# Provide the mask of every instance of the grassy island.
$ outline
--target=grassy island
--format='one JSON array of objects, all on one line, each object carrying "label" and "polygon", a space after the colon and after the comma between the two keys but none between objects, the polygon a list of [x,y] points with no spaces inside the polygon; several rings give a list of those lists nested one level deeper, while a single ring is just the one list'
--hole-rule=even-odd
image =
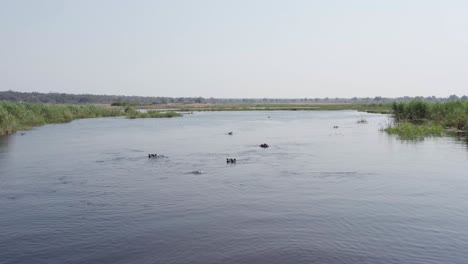
[{"label": "grassy island", "polygon": [[179,117],[183,115],[179,113],[177,112],[171,111],[165,112],[167,111],[161,111],[149,110],[145,112],[142,112],[135,109],[129,106],[127,106],[124,111],[125,115],[129,118],[131,119],[142,118],[166,118]]}]

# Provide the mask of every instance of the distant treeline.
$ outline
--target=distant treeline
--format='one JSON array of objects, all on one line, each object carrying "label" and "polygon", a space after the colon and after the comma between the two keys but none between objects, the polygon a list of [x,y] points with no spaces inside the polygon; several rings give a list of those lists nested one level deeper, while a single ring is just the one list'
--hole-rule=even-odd
[{"label": "distant treeline", "polygon": [[414,100],[421,100],[438,102],[458,100],[458,99],[467,100],[468,96],[462,96],[452,95],[446,98],[439,98],[434,96],[428,97],[406,97],[388,98],[379,96],[371,98],[372,97],[360,98],[356,97],[350,98],[299,98],[295,99],[273,98],[265,98],[261,99],[249,98],[214,98],[192,97],[154,97],[132,96],[104,95],[80,94],[52,93],[23,92],[7,91],[0,91],[0,101],[26,102],[37,103],[70,104],[109,104],[122,105],[177,104],[214,103],[218,104],[231,103],[310,103],[375,103],[392,102],[397,101],[402,102]]}]

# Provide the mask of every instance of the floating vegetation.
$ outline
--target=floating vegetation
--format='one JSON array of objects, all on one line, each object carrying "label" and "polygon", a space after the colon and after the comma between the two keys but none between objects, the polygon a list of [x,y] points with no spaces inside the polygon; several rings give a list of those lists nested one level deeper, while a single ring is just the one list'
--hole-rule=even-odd
[{"label": "floating vegetation", "polygon": [[362,124],[366,124],[369,122],[365,119],[361,119],[359,120],[355,123]]},{"label": "floating vegetation", "polygon": [[390,125],[384,129],[387,133],[392,134],[398,135],[399,139],[412,140],[420,140],[426,137],[431,136],[442,136],[444,132],[444,127],[440,125],[434,124],[414,124],[406,122],[395,125]]}]

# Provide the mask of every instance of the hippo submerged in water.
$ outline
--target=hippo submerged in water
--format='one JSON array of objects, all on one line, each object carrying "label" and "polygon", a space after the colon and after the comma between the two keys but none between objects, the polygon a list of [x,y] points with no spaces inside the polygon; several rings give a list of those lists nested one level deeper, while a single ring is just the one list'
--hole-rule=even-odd
[{"label": "hippo submerged in water", "polygon": [[154,154],[148,154],[148,158],[157,158],[162,157],[162,155]]},{"label": "hippo submerged in water", "polygon": [[236,159],[234,158],[226,158],[226,162],[227,164],[231,163],[235,164],[236,163]]},{"label": "hippo submerged in water", "polygon": [[267,148],[270,146],[268,144],[264,143],[259,146],[262,148]]}]

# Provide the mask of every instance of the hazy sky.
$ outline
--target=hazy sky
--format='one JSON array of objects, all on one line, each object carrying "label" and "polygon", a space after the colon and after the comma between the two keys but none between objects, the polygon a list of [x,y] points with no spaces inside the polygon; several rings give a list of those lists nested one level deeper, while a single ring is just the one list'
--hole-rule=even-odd
[{"label": "hazy sky", "polygon": [[122,0],[56,0],[0,0],[0,90],[162,96],[245,97],[285,97],[290,98],[399,96],[406,95],[441,96],[468,94],[468,1],[464,0],[341,0],[297,0],[281,1],[263,0],[188,0],[184,1]]}]

